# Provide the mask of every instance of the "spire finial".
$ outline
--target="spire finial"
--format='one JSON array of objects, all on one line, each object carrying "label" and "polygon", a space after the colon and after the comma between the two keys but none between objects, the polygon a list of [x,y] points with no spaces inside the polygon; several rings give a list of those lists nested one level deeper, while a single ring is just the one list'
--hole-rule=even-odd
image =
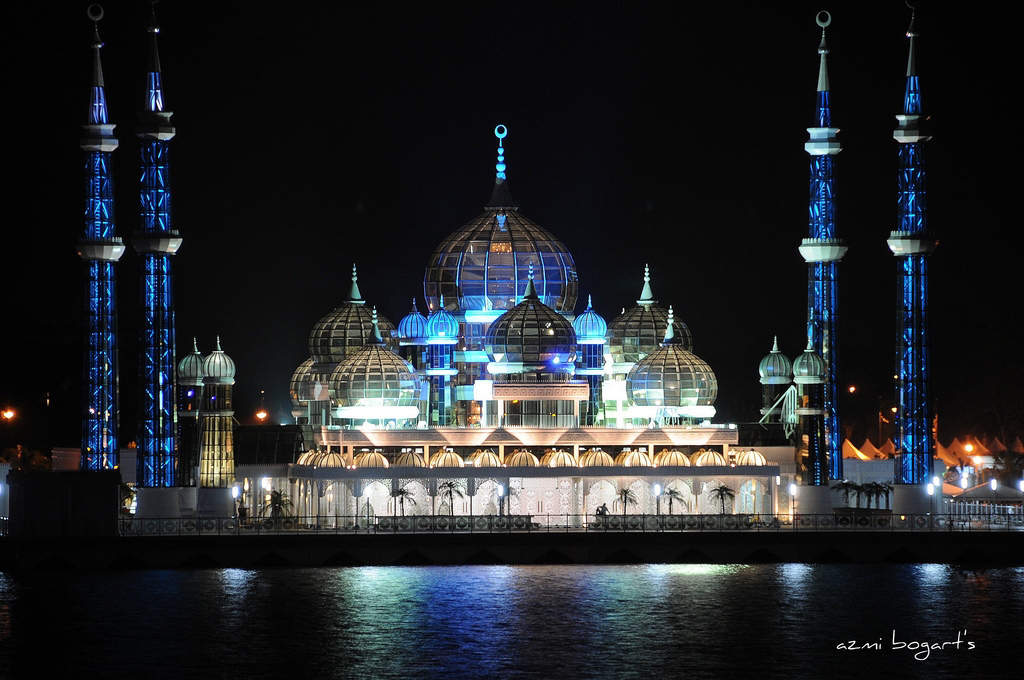
[{"label": "spire finial", "polygon": [[375,305],[372,309],[371,317],[372,321],[373,333],[373,341],[377,344],[383,344],[383,339],[380,332],[378,324],[378,317]]},{"label": "spire finial", "polygon": [[533,269],[534,265],[531,261],[528,266],[528,280],[523,299],[539,299],[534,284],[534,273]]},{"label": "spire finial", "polygon": [[197,339],[194,335],[193,339],[193,343],[194,353],[199,353],[197,342]]},{"label": "spire finial", "polygon": [[829,52],[826,40],[826,29],[830,24],[832,19],[830,13],[825,10],[821,10],[816,17],[816,23],[822,29],[821,40],[819,44],[818,51],[820,58],[817,88],[818,92],[828,92],[830,88],[827,65],[827,56]]},{"label": "spire finial", "polygon": [[151,15],[147,31],[150,35],[150,52],[148,58],[145,111],[151,113],[162,112],[164,108],[161,70],[157,39],[160,29],[157,21],[156,10],[157,0],[151,0]]},{"label": "spire finial", "polygon": [[90,102],[88,121],[89,125],[103,125],[108,124],[108,112],[105,94],[105,87],[101,57],[101,49],[104,45],[100,37],[98,26],[104,15],[103,7],[97,3],[93,3],[87,9],[87,15],[94,25],[94,34],[92,46],[93,52],[93,67]]},{"label": "spire finial", "polygon": [[592,295],[588,293],[588,297],[587,310],[591,310],[592,308]]},{"label": "spire finial", "polygon": [[906,5],[911,11],[911,16],[906,35],[909,41],[908,59],[906,77],[917,76],[915,41],[914,40],[918,35],[914,27],[914,23],[916,16],[916,8],[912,3],[907,0]]},{"label": "spire finial", "polygon": [[216,351],[223,351],[221,347],[221,342],[219,334],[216,337]]},{"label": "spire finial", "polygon": [[771,351],[774,352],[779,352],[779,350],[777,335],[773,337],[773,346]]},{"label": "spire finial", "polygon": [[668,311],[667,324],[663,342],[665,344],[674,341],[674,311],[672,305],[670,305]]},{"label": "spire finial", "polygon": [[653,304],[655,301],[651,285],[650,269],[649,265],[645,264],[644,271],[644,283],[640,299],[637,300],[638,304],[644,304],[642,305]]},{"label": "spire finial", "polygon": [[352,266],[351,284],[348,302],[363,304],[366,302],[362,298],[357,281],[358,280],[357,267],[354,262]]},{"label": "spire finial", "polygon": [[494,129],[494,135],[498,140],[495,182],[491,197],[486,207],[492,209],[516,209],[507,183],[505,151],[503,143],[503,139],[508,135],[508,128],[503,124],[498,124]]},{"label": "spire finial", "polygon": [[445,306],[443,293],[441,293],[439,297],[439,309],[444,309]]},{"label": "spire finial", "polygon": [[411,312],[418,313],[417,303],[415,297],[413,297],[412,300],[412,308]]}]

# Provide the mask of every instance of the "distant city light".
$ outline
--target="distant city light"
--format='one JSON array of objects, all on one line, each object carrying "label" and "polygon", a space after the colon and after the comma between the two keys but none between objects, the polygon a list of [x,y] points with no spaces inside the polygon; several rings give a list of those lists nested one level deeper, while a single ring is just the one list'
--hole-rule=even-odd
[{"label": "distant city light", "polygon": [[891,412],[895,414],[898,410],[898,408],[897,406],[893,406],[892,408],[891,406]]},{"label": "distant city light", "polygon": [[3,410],[0,414],[4,420],[9,421],[13,420],[15,418],[16,414],[15,410],[8,407]]},{"label": "distant city light", "polygon": [[264,409],[259,409],[255,415],[258,421],[263,422],[268,418],[268,412]]},{"label": "distant city light", "polygon": [[855,385],[850,385],[848,388],[849,393],[853,394],[854,393],[855,393],[857,389]]}]

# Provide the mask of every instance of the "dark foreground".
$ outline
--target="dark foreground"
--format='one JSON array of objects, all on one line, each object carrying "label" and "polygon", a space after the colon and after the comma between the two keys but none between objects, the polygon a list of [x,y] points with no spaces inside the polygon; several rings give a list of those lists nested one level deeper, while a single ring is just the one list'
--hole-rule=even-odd
[{"label": "dark foreground", "polygon": [[718,532],[498,533],[303,535],[151,536],[74,539],[0,539],[0,570],[71,569],[137,569],[190,567],[207,568],[230,567],[247,568],[384,565],[537,564],[605,564],[696,563],[746,564],[798,562],[809,563],[931,563],[1016,566],[1024,564],[1024,532],[869,532],[818,531],[753,533]]},{"label": "dark foreground", "polygon": [[[0,573],[0,677],[55,678],[378,678],[709,678],[895,678],[962,679],[1019,677],[1019,623],[1024,615],[1024,568],[964,569],[938,564],[817,565],[789,563],[754,565],[694,564],[130,570]],[[396,542],[389,539],[375,543],[389,554]],[[451,545],[470,537],[452,537]]]}]

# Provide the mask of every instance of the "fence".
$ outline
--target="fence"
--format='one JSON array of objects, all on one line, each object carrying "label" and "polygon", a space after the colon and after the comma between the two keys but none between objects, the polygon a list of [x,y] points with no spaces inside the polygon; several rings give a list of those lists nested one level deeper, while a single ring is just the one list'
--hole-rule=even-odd
[{"label": "fence", "polygon": [[283,535],[430,533],[635,532],[739,532],[875,531],[926,532],[1024,531],[1024,515],[897,515],[893,514],[837,515],[591,515],[547,515],[425,516],[338,516],[259,518],[119,518],[119,531],[122,536]]}]

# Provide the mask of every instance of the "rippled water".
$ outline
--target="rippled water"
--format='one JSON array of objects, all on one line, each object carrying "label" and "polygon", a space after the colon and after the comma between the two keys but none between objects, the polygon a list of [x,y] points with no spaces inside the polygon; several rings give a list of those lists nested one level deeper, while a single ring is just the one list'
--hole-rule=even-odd
[{"label": "rippled water", "polygon": [[[702,565],[368,568],[41,573],[33,576],[0,574],[0,675],[247,678],[492,676],[685,677],[851,677],[871,670],[889,675],[940,678],[1012,677],[1018,665],[1024,606],[1024,568],[963,572],[944,565],[782,565]],[[933,651],[925,661],[913,660],[914,651],[890,649],[893,628],[901,641],[953,641],[963,628],[977,649]],[[836,645],[847,640],[877,642],[881,636],[883,650],[837,651]]]}]

